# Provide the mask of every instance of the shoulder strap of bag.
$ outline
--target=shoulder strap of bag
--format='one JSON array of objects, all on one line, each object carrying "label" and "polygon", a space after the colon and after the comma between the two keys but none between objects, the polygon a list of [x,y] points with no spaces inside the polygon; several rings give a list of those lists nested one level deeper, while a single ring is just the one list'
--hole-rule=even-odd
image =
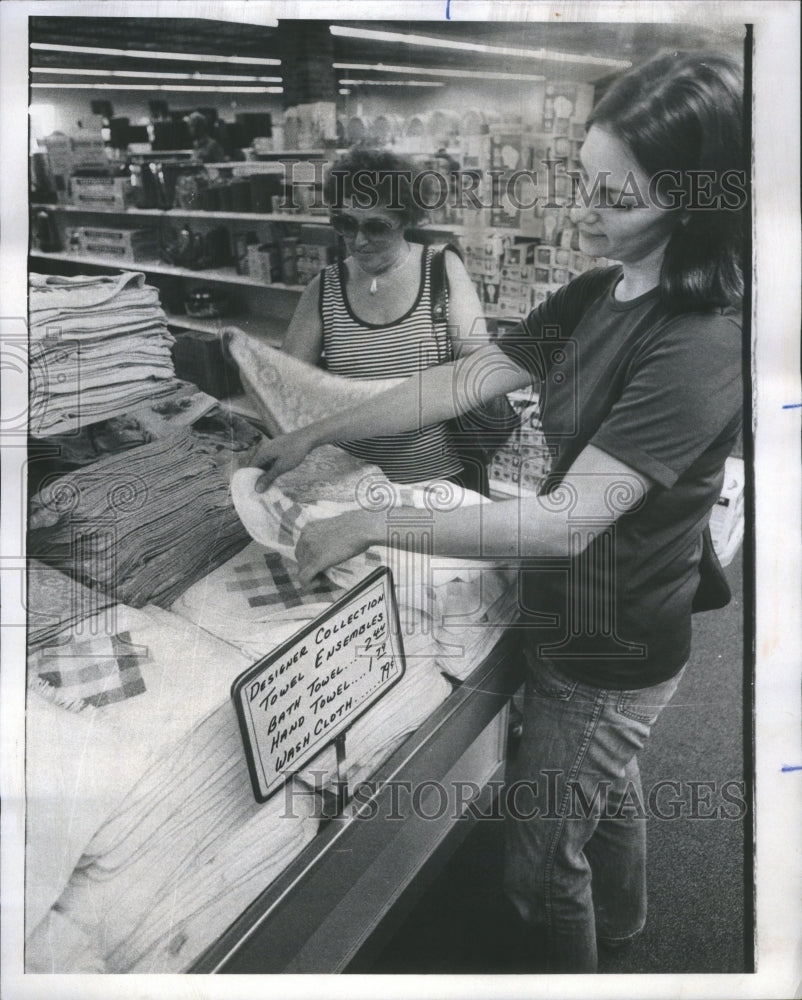
[{"label": "shoulder strap of bag", "polygon": [[438,359],[441,363],[454,359],[454,349],[448,331],[448,286],[446,269],[445,254],[447,250],[453,251],[462,261],[462,255],[458,247],[453,244],[443,244],[433,249],[430,271],[430,295],[432,323],[434,327],[438,351]]},{"label": "shoulder strap of bag", "polygon": [[447,322],[448,314],[448,292],[445,259],[445,253],[448,249],[454,253],[462,260],[462,255],[459,249],[453,244],[445,244],[435,248],[433,252],[430,276],[430,289],[432,320],[438,323]]}]

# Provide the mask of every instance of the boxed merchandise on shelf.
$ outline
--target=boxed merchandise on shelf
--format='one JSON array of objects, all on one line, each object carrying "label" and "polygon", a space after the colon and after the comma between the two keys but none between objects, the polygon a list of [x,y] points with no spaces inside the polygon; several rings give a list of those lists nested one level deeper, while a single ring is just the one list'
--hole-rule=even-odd
[{"label": "boxed merchandise on shelf", "polygon": [[138,228],[134,229],[103,227],[79,227],[65,227],[65,248],[69,253],[104,255],[114,260],[138,262],[150,259],[158,255],[158,242],[155,230],[148,228]]},{"label": "boxed merchandise on shelf", "polygon": [[332,247],[309,244],[299,244],[296,249],[296,274],[297,282],[303,285],[307,284],[324,268],[334,260],[334,252]]},{"label": "boxed merchandise on shelf", "polygon": [[255,243],[248,246],[247,251],[247,260],[248,264],[246,273],[253,279],[262,281],[267,284],[283,281],[282,260],[278,243]]},{"label": "boxed merchandise on shelf", "polygon": [[127,176],[73,176],[70,180],[71,199],[73,204],[90,209],[95,208],[105,208],[124,209],[133,203],[131,179]]},{"label": "boxed merchandise on shelf", "polygon": [[520,415],[520,423],[503,447],[496,452],[488,469],[491,486],[502,492],[514,493],[537,492],[548,474],[551,463],[551,453],[543,435],[540,419],[539,403],[536,397],[529,393],[512,393],[509,398],[512,405]]}]

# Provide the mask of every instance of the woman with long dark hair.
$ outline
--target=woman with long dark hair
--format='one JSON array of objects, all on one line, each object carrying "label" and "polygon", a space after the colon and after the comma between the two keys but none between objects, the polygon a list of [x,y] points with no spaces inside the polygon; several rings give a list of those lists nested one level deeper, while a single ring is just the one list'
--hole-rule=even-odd
[{"label": "woman with long dark hair", "polygon": [[[736,64],[722,55],[672,53],[634,70],[610,87],[592,114],[581,153],[583,175],[577,182],[582,250],[620,262],[617,266],[585,273],[551,296],[508,336],[456,363],[434,368],[360,408],[271,442],[263,487],[318,443],[432,423],[455,416],[486,398],[536,382],[541,396],[543,430],[553,456],[551,474],[539,496],[441,512],[421,528],[438,554],[522,559],[521,611],[527,618],[527,679],[523,738],[511,772],[505,890],[536,941],[545,944],[549,971],[595,972],[599,944],[617,946],[637,937],[646,920],[645,819],[636,755],[674,692],[690,653],[692,607],[698,586],[703,533],[722,486],[724,462],[739,436],[742,406],[740,242],[744,200],[741,81]],[[296,550],[306,579],[373,543],[387,542],[384,516],[363,510],[307,527]]]}]

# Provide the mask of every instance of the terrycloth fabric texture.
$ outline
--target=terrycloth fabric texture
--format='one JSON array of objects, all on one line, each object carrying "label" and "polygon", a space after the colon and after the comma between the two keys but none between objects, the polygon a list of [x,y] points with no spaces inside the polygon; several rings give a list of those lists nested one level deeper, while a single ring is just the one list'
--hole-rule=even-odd
[{"label": "terrycloth fabric texture", "polygon": [[96,950],[90,934],[64,914],[51,909],[25,941],[25,973],[30,974],[45,974],[62,972],[90,974],[107,973],[104,960]]},{"label": "terrycloth fabric texture", "polygon": [[46,685],[32,683],[29,687],[26,711],[26,851],[25,910],[26,934],[38,924],[59,897],[86,845],[124,796],[126,787],[121,780],[116,763],[124,751],[126,767],[138,774],[147,755],[137,740],[122,748],[118,730],[102,712],[90,708],[80,712],[70,711],[55,702]]},{"label": "terrycloth fabric texture", "polygon": [[[241,331],[227,333],[227,349],[239,368],[242,382],[271,435],[289,432],[361,402],[403,380],[352,380],[333,375],[290,356]],[[280,485],[285,494],[301,502],[317,500],[350,501],[366,477],[386,479],[380,468],[362,461],[331,445],[325,445],[312,451],[297,468],[280,477]]]},{"label": "terrycloth fabric texture", "polygon": [[[119,729],[124,745],[145,742],[151,755],[170,748],[228,696],[231,682],[251,664],[251,659],[194,622],[155,606],[139,609],[117,606],[116,629],[130,634],[131,645],[139,657],[138,664],[145,690],[134,697],[109,703],[97,710]],[[129,785],[141,776],[121,763],[121,775]]]},{"label": "terrycloth fabric texture", "polygon": [[247,543],[247,537],[230,503],[228,485],[212,459],[194,445],[187,431],[105,459],[60,478],[39,491],[30,505],[31,523],[43,525],[28,532],[28,550],[33,555],[114,596],[117,600],[140,607],[149,602],[169,607],[183,590],[226,560]]},{"label": "terrycloth fabric texture", "polygon": [[[438,557],[390,547],[374,547],[328,570],[317,580],[330,580],[344,588],[351,588],[381,564],[392,569],[399,614],[399,624],[407,662],[407,673],[403,680],[351,728],[346,739],[346,771],[351,781],[364,779],[407,735],[415,729],[452,690],[439,671],[464,680],[501,637],[495,623],[506,625],[512,620],[516,603],[514,575],[487,562]],[[268,552],[277,553],[294,568],[294,549],[303,526],[313,520],[331,517],[353,508],[353,504],[333,503],[327,500],[303,505],[288,498],[276,485],[259,495],[254,488],[259,470],[243,469],[232,480],[232,499],[251,536]],[[363,496],[363,500],[416,508],[425,516],[431,506],[482,502],[483,497],[456,489],[449,495],[443,493],[441,483],[430,489],[384,483],[380,492]],[[315,761],[312,768],[325,771],[328,779],[337,771],[332,751]],[[214,593],[207,589],[205,597],[215,603]],[[393,525],[390,506],[387,523]],[[396,521],[395,528],[402,531],[404,525]],[[207,614],[210,621],[220,617]]]},{"label": "terrycloth fabric texture", "polygon": [[135,405],[169,391],[175,380],[171,349],[175,339],[169,333],[156,289],[144,284],[144,274],[132,273],[96,277],[30,276],[29,312],[31,385],[29,415],[32,432],[40,436],[74,431],[93,422],[125,413]]},{"label": "terrycloth fabric texture", "polygon": [[[499,570],[494,573],[490,562],[440,557],[395,547],[375,546],[356,556],[328,569],[324,576],[343,588],[352,587],[381,564],[392,568],[402,623],[404,607],[433,616],[443,616],[434,603],[434,589],[456,579],[479,584],[484,574],[488,581],[496,578],[503,589],[510,584],[510,574]],[[260,474],[258,469],[242,469],[232,477],[231,489],[234,505],[251,537],[267,548],[279,553],[287,559],[294,559],[295,546],[304,526],[311,521],[330,518],[354,509],[354,503],[337,503],[325,500],[309,503],[299,503],[287,497],[276,483],[264,493],[256,493],[255,484]],[[385,481],[377,483],[375,491],[371,485],[354,499],[361,505],[387,510],[388,540],[396,534],[403,536],[406,516],[417,526],[428,523],[431,509],[449,509],[460,505],[481,503],[485,498],[450,484],[435,484],[430,488],[390,484]],[[400,507],[417,509],[418,513],[393,514]],[[494,590],[486,604],[490,604],[500,595]],[[473,603],[482,603],[478,596]]]},{"label": "terrycloth fabric texture", "polygon": [[77,627],[84,620],[115,604],[114,599],[100,591],[85,586],[72,577],[35,559],[30,559],[28,563],[27,584],[27,625],[29,650],[34,650],[43,645],[53,642],[61,633]]},{"label": "terrycloth fabric texture", "polygon": [[253,661],[192,622],[153,606],[137,609],[116,605],[63,631],[58,648],[50,647],[51,658],[44,661],[50,674],[63,671],[78,675],[95,673],[103,658],[85,654],[86,646],[101,650],[118,634],[130,636],[129,655],[135,658],[142,690],[123,700],[95,699],[96,709],[80,697],[90,684],[56,687],[44,682],[36,671],[43,654],[41,647],[30,655],[27,715],[26,772],[28,823],[26,899],[28,927],[34,927],[59,896],[90,839],[112,813],[127,792],[141,779],[151,760],[179,743],[206,715],[227,698],[232,681]]},{"label": "terrycloth fabric texture", "polygon": [[299,582],[297,565],[292,557],[252,541],[247,547],[186,591],[173,605],[171,610],[195,622],[256,658],[266,654],[283,640],[277,638],[284,625],[292,626],[287,636],[323,612],[345,592],[324,576],[304,588]]},{"label": "terrycloth fabric texture", "polygon": [[[353,504],[324,500],[308,503],[300,503],[287,497],[279,487],[274,485],[264,493],[256,493],[255,486],[260,474],[259,469],[241,469],[232,477],[231,495],[236,510],[249,535],[266,549],[279,554],[286,560],[295,562],[295,547],[302,528],[310,521],[333,517],[353,508]],[[343,589],[352,587],[381,564],[382,552],[373,549],[327,570],[325,577]]]},{"label": "terrycloth fabric texture", "polygon": [[145,285],[145,274],[140,272],[124,271],[117,275],[82,275],[70,276],[29,274],[31,289],[37,291],[37,298],[30,303],[31,316],[41,317],[53,310],[59,312],[71,310],[75,312],[110,307],[112,303],[151,302],[153,289]]},{"label": "terrycloth fabric texture", "polygon": [[316,798],[294,784],[262,805],[253,799],[233,705],[225,701],[150,767],[122,805],[93,838],[59,902],[59,909],[84,932],[93,953],[100,953],[108,972],[183,972],[310,841],[318,828]]},{"label": "terrycloth fabric texture", "polygon": [[144,693],[145,687],[139,663],[145,655],[132,644],[130,633],[125,631],[111,636],[101,636],[74,643],[67,654],[67,644],[54,644],[36,651],[32,668],[42,680],[57,688],[63,688],[86,703],[98,707]]},{"label": "terrycloth fabric texture", "polygon": [[286,433],[363,402],[403,381],[403,379],[365,380],[354,380],[332,375],[314,366],[299,360],[241,331],[227,332],[228,350],[250,392],[254,396],[271,434]]},{"label": "terrycloth fabric texture", "polygon": [[464,682],[498,642],[504,629],[518,621],[519,615],[517,588],[514,573],[487,564],[439,585],[435,571],[434,594],[433,632],[438,644],[436,663],[441,671]]}]

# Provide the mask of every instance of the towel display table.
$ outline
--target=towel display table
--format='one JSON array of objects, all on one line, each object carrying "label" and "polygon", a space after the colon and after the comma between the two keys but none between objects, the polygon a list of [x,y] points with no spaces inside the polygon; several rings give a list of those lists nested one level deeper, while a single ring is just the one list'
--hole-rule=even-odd
[{"label": "towel display table", "polygon": [[[333,973],[359,970],[381,946],[471,828],[475,815],[490,813],[496,782],[503,778],[509,700],[520,683],[519,631],[510,627],[481,665],[375,773],[342,817],[327,824],[291,864],[190,968],[190,972],[247,973]],[[369,799],[368,788],[378,791]]]}]

